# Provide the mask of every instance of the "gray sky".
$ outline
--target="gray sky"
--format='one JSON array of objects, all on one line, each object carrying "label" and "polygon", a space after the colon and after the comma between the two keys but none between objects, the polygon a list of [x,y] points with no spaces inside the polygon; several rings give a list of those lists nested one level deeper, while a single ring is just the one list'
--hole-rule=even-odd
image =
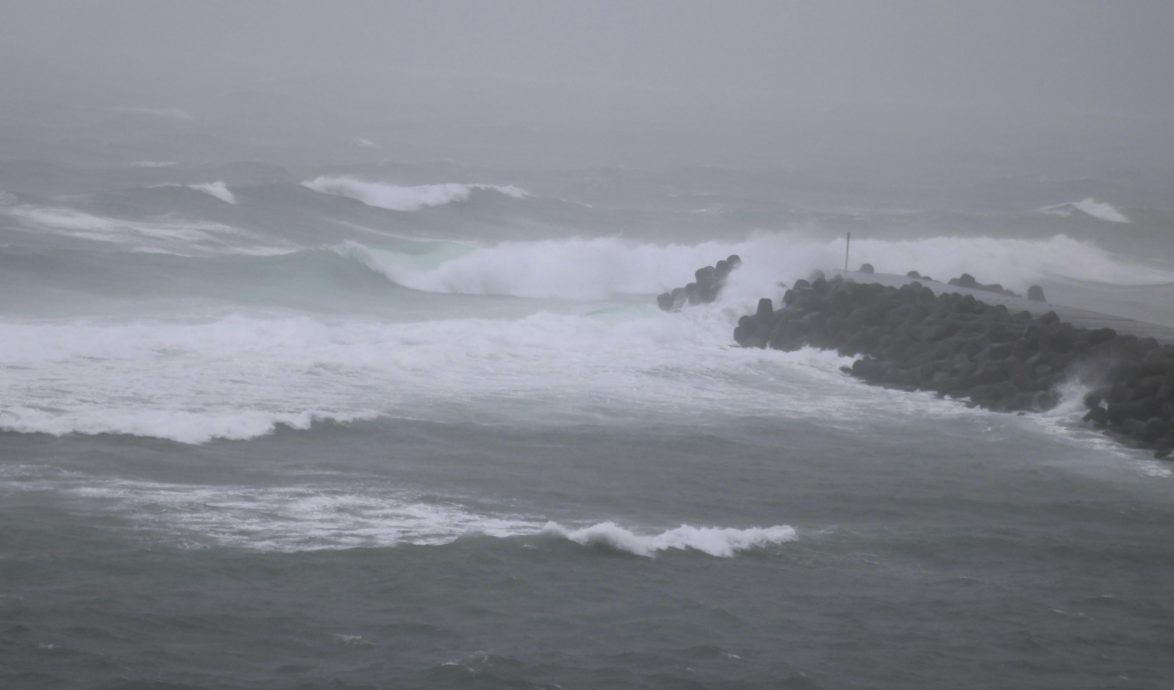
[{"label": "gray sky", "polygon": [[0,0],[0,79],[12,86],[0,99],[0,109],[20,108],[22,99],[47,98],[73,106],[181,108],[194,113],[296,113],[304,118],[442,122],[460,125],[496,124],[594,126],[620,121],[654,123],[670,128],[686,122],[783,120],[918,131],[963,124],[970,131],[1009,123],[1037,128],[1079,117],[1167,139],[1173,123],[1174,3],[1160,0],[921,2],[902,0],[859,2],[530,1],[458,2],[175,0]]},{"label": "gray sky", "polygon": [[1114,2],[917,2],[886,0],[875,2],[561,2],[555,1],[439,2],[307,1],[34,0],[2,3],[0,58],[8,77],[75,76],[123,87],[199,90],[243,86],[266,78],[310,88],[329,78],[337,89],[361,91],[421,80],[475,79],[526,85],[538,92],[565,86],[621,94],[638,101],[641,90],[723,94],[733,101],[766,102],[882,100],[900,102],[1082,108],[1096,111],[1171,115],[1174,95],[1169,83],[1174,57],[1174,2],[1125,0]]}]

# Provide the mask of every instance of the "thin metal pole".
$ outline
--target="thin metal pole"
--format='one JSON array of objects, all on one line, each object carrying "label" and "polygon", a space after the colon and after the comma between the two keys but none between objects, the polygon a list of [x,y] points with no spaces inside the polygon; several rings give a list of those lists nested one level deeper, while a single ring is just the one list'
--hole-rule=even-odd
[{"label": "thin metal pole", "polygon": [[851,239],[851,234],[852,233],[848,232],[846,238],[845,254],[844,265],[844,271],[847,272],[849,263],[849,255]]}]

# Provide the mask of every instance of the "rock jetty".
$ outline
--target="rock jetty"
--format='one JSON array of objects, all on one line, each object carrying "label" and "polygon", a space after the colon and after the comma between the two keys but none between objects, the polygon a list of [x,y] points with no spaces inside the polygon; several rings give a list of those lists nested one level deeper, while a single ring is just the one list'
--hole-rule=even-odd
[{"label": "rock jetty", "polygon": [[979,283],[975,277],[967,273],[963,273],[961,276],[949,280],[948,285],[970,289],[984,291],[1006,296],[1018,297],[1017,293],[1007,290],[999,283],[987,284]]},{"label": "rock jetty", "polygon": [[[979,283],[976,278],[966,272],[960,276],[949,280],[947,284],[952,286],[995,293],[999,295],[1014,297],[1020,297],[1017,293],[1004,288],[1001,284],[996,283],[988,284]],[[1047,302],[1042,287],[1036,285],[1031,285],[1027,292],[1027,300],[1035,302]],[[935,282],[928,275],[921,275],[917,270],[912,270],[906,273],[906,277],[929,282]],[[862,265],[861,272],[865,272]],[[871,267],[868,263],[863,265]],[[870,274],[874,271],[866,271]]]},{"label": "rock jetty", "polygon": [[799,280],[787,291],[778,310],[770,299],[761,299],[755,313],[741,317],[733,336],[741,346],[795,350],[806,346],[837,350],[841,355],[859,357],[846,371],[870,383],[912,390],[932,391],[1000,412],[1046,411],[1059,403],[1058,386],[1076,379],[1092,386],[1085,400],[1085,421],[1132,445],[1153,450],[1158,457],[1167,457],[1174,446],[1174,346],[1160,344],[1155,338],[1119,334],[1111,328],[1083,329],[1061,320],[1054,310],[1038,315],[985,303],[972,296],[949,292],[937,294],[917,281],[898,287],[845,280],[839,276],[828,280],[818,273],[813,280]]},{"label": "rock jetty", "polygon": [[695,273],[695,281],[686,285],[661,294],[657,298],[658,306],[663,310],[673,312],[678,311],[686,305],[694,305],[714,302],[720,294],[730,273],[741,265],[741,258],[735,253],[724,259],[720,260],[714,265],[699,268]]}]

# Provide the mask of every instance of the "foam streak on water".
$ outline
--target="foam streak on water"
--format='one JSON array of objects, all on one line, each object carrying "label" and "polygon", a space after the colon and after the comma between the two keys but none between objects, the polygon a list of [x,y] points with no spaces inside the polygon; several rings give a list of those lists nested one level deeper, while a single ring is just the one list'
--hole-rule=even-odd
[{"label": "foam streak on water", "polygon": [[459,501],[423,497],[404,491],[374,487],[288,486],[273,487],[238,485],[183,484],[97,477],[89,474],[55,472],[39,466],[0,466],[0,495],[31,492],[57,494],[70,500],[75,511],[120,515],[154,539],[189,547],[219,545],[261,551],[293,552],[332,549],[393,547],[401,545],[438,546],[469,536],[497,537],[552,536],[584,545],[598,545],[648,558],[666,550],[690,550],[722,558],[795,540],[797,532],[789,526],[738,528],[680,526],[660,533],[640,534],[609,521],[580,528],[567,528],[538,516],[503,512],[478,512],[462,505]]}]

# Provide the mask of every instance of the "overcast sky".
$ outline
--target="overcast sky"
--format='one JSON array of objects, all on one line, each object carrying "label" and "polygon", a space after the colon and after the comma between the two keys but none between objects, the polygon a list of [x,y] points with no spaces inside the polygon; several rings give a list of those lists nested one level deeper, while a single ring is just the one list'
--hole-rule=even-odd
[{"label": "overcast sky", "polygon": [[[275,133],[284,123],[300,142],[317,129],[364,133],[385,125],[614,128],[624,122],[631,132],[674,133],[661,149],[678,151],[717,130],[706,122],[755,122],[759,133],[743,137],[746,152],[765,147],[767,138],[824,151],[837,144],[851,150],[900,138],[903,149],[936,135],[940,143],[921,146],[927,152],[984,138],[1005,149],[1055,136],[1067,139],[1050,147],[1077,150],[1089,139],[1111,154],[1131,148],[1146,157],[1174,143],[1174,2],[1130,0],[1108,2],[996,0],[811,2],[585,1],[530,0],[397,2],[368,0],[0,0],[0,114],[26,108],[20,117],[37,122],[36,105],[174,112],[237,134],[237,140],[256,140],[247,127],[260,124]],[[713,150],[734,150],[736,143],[727,128]],[[624,151],[643,140],[602,139]]]},{"label": "overcast sky", "polygon": [[953,1],[801,2],[586,2],[531,1],[459,2],[172,0],[4,0],[0,36],[0,62],[7,78],[20,80],[80,78],[113,88],[171,91],[245,87],[268,80],[297,85],[363,92],[421,80],[454,81],[472,79],[542,90],[581,89],[639,101],[670,90],[722,96],[738,104],[871,101],[1070,108],[1112,113],[1169,115],[1174,108],[1174,90],[1169,87],[1174,56],[1174,4],[1165,0],[1098,2]]}]

